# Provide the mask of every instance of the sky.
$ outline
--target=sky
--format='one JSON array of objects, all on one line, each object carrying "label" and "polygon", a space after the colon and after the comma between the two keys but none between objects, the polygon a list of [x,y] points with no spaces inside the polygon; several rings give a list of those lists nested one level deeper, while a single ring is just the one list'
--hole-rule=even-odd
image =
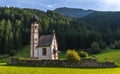
[{"label": "sky", "polygon": [[64,7],[74,8],[78,8],[87,9],[85,10],[89,9],[101,11],[120,11],[120,0],[0,0],[0,6],[6,6],[10,7],[10,6],[22,8],[29,8],[43,10],[43,11],[50,10],[54,10],[55,8]]}]

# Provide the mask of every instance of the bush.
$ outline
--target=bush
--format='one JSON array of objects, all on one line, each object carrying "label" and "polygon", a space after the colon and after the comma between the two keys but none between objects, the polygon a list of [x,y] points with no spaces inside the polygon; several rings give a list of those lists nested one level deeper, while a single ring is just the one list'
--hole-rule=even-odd
[{"label": "bush", "polygon": [[99,45],[97,42],[93,42],[91,45],[91,49],[90,49],[92,53],[92,54],[96,54],[100,52],[101,52]]},{"label": "bush", "polygon": [[115,42],[113,44],[111,43],[110,47],[116,49],[120,49],[120,40],[118,41],[115,40]]},{"label": "bush", "polygon": [[120,39],[119,41],[115,41],[114,46],[115,44],[115,49],[120,49]]},{"label": "bush", "polygon": [[80,60],[80,56],[78,54],[75,50],[68,50],[67,53],[67,60],[75,61],[79,61]]},{"label": "bush", "polygon": [[81,52],[78,52],[79,56],[82,58],[88,57],[88,53],[83,51],[79,51]]},{"label": "bush", "polygon": [[16,55],[16,51],[14,50],[10,50],[9,53],[10,56],[12,56]]},{"label": "bush", "polygon": [[107,48],[107,44],[103,41],[101,41],[99,42],[100,48],[101,49],[105,50]]}]

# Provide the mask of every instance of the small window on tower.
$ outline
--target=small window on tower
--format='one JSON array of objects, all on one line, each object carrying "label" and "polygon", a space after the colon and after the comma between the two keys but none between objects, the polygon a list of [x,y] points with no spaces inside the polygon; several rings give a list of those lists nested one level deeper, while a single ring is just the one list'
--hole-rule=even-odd
[{"label": "small window on tower", "polygon": [[37,26],[35,26],[35,29],[37,29]]},{"label": "small window on tower", "polygon": [[37,41],[37,39],[34,40]]},{"label": "small window on tower", "polygon": [[46,56],[47,52],[46,48],[43,48],[42,51],[42,55],[45,56]]}]

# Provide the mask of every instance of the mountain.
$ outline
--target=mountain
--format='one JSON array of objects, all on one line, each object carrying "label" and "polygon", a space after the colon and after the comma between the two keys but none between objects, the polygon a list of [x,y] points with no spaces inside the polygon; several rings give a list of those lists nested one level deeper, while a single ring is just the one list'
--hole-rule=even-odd
[{"label": "mountain", "polygon": [[81,18],[85,16],[94,12],[94,10],[86,10],[82,9],[72,8],[63,7],[61,8],[56,8],[54,11],[58,12],[64,15],[73,17],[74,18]]},{"label": "mountain", "polygon": [[120,12],[106,11],[98,11],[94,12],[88,15],[83,18],[78,19],[81,20],[81,19],[86,22],[90,24],[92,25],[90,26],[96,27],[100,32],[102,28],[103,29],[107,30],[108,28],[113,30],[120,29],[120,20],[119,22],[120,16]]},{"label": "mountain", "polygon": [[[89,49],[91,47],[91,43],[94,42],[100,43],[99,44],[100,48],[102,49],[106,46],[113,46],[115,41],[115,43],[120,40],[120,12],[109,12],[103,11],[105,12],[88,10],[78,9],[78,10],[82,12],[83,11],[92,11],[92,12],[83,16],[82,14],[82,18],[73,18],[65,16],[53,11],[50,11],[44,12],[40,10],[32,9],[23,9],[11,7],[10,8],[4,7],[0,7],[0,48],[0,54],[5,54],[10,52],[14,50],[17,51],[21,48],[29,44],[30,40],[31,27],[32,19],[31,21],[32,16],[36,14],[39,18],[39,31],[40,35],[47,34],[51,34],[53,30],[55,30],[58,43],[59,47],[60,50],[64,51],[70,49],[82,49],[86,51],[92,51],[90,50],[86,50]],[[74,14],[78,11],[74,11],[73,15]],[[118,46],[120,46],[119,44]]]}]

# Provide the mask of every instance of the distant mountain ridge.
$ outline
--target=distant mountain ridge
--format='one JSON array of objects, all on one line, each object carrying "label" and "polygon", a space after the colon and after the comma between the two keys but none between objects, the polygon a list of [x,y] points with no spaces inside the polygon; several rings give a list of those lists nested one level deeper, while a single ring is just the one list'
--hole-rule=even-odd
[{"label": "distant mountain ridge", "polygon": [[96,11],[92,10],[87,10],[75,8],[71,8],[64,7],[60,8],[56,8],[54,11],[62,14],[66,16],[70,16],[74,18],[81,18],[87,16],[87,15],[92,13]]}]

